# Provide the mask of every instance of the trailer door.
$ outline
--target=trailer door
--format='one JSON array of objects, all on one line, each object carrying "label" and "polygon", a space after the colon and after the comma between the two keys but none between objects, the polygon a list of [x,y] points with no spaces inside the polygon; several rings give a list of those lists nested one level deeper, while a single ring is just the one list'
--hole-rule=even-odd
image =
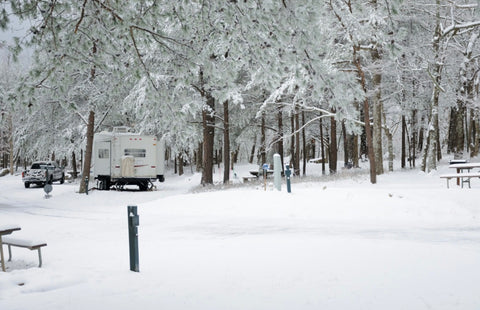
[{"label": "trailer door", "polygon": [[110,176],[111,172],[111,143],[110,141],[102,142],[104,141],[100,142],[97,142],[96,149],[96,154],[94,154],[95,158],[95,176],[102,175]]}]

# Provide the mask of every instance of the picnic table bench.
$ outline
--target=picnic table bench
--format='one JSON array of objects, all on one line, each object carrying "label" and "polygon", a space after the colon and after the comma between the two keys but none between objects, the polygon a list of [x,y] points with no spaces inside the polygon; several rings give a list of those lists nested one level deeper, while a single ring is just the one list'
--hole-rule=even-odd
[{"label": "picnic table bench", "polygon": [[453,178],[457,178],[457,185],[462,185],[462,189],[464,183],[468,183],[470,189],[470,178],[475,177],[480,173],[471,172],[471,170],[476,168],[480,168],[480,163],[476,162],[477,163],[469,163],[465,160],[451,160],[449,168],[456,169],[456,174],[447,174],[439,177],[447,179],[447,189],[449,184],[448,183],[449,179]]},{"label": "picnic table bench", "polygon": [[447,188],[449,188],[449,180],[453,178],[457,178],[456,179],[461,181],[461,187],[463,188],[464,183],[468,183],[469,188],[471,188],[470,179],[473,178],[479,177],[480,179],[480,172],[469,172],[467,173],[456,173],[450,174],[440,175],[440,178],[445,178],[447,181]]},{"label": "picnic table bench", "polygon": [[17,231],[22,229],[19,226],[15,225],[0,225],[0,254],[1,268],[4,273],[6,271],[5,266],[4,256],[3,249],[3,236],[10,235],[12,232]]},{"label": "picnic table bench", "polygon": [[37,250],[38,252],[39,264],[39,269],[42,265],[42,263],[41,248],[47,245],[47,243],[43,242],[27,240],[25,239],[21,239],[12,237],[8,236],[10,237],[4,237],[3,240],[3,244],[4,244],[8,246],[9,257],[8,261],[11,261],[12,255],[11,248],[12,246],[17,247],[26,248],[30,250]]},{"label": "picnic table bench", "polygon": [[0,255],[2,271],[6,272],[5,266],[5,262],[3,249],[3,245],[7,245],[8,247],[9,256],[8,261],[11,261],[12,257],[12,253],[11,248],[12,246],[16,247],[20,247],[38,251],[39,267],[41,267],[42,263],[41,248],[47,245],[45,242],[42,242],[12,237],[6,235],[11,235],[15,231],[21,230],[20,226],[14,225],[0,225]]}]

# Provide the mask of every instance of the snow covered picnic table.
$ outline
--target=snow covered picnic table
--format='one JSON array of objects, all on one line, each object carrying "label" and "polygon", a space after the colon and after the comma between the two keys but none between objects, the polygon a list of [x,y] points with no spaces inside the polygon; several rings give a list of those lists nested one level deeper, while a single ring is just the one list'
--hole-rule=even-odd
[{"label": "snow covered picnic table", "polygon": [[[451,168],[456,169],[456,174],[451,174],[439,176],[442,178],[446,178],[447,180],[447,187],[448,189],[449,185],[448,183],[450,178],[457,178],[457,185],[461,185],[463,189],[463,183],[468,183],[470,188],[470,179],[473,177],[480,177],[480,172],[478,173],[470,173],[470,169],[480,168],[480,162],[472,163],[463,162],[461,163],[453,163],[448,167]],[[465,170],[469,173],[464,173],[464,169]]]},{"label": "snow covered picnic table", "polygon": [[39,269],[42,265],[42,263],[41,248],[47,245],[45,242],[41,241],[22,239],[17,238],[13,238],[8,236],[4,238],[3,243],[4,244],[8,246],[9,257],[8,261],[11,261],[12,255],[11,247],[13,246],[17,247],[26,248],[30,250],[37,250],[38,252],[39,264]]},{"label": "snow covered picnic table", "polygon": [[9,235],[13,232],[22,229],[18,226],[16,225],[0,225],[0,255],[2,271],[5,272],[5,263],[3,249],[3,245],[2,236]]}]

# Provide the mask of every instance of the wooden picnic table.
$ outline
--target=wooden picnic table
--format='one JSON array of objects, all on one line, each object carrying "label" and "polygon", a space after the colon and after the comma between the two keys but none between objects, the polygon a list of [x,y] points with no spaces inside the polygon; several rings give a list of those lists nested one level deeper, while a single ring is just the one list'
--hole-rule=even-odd
[{"label": "wooden picnic table", "polygon": [[5,266],[5,262],[4,258],[3,247],[2,236],[6,235],[10,235],[12,232],[17,231],[22,229],[18,226],[14,225],[0,225],[0,255],[2,271],[4,272],[6,271]]},{"label": "wooden picnic table", "polygon": [[[458,163],[452,164],[448,167],[456,169],[457,174],[459,174],[463,172],[465,170],[467,170],[467,172],[470,172],[470,170],[476,168],[480,168],[480,162],[475,162],[477,163]],[[460,178],[457,178],[457,185],[460,185]]]}]

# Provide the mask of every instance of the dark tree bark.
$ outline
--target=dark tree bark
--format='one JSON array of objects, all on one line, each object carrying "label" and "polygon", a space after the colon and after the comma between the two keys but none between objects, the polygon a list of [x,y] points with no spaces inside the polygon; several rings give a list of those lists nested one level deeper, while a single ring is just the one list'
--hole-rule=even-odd
[{"label": "dark tree bark", "polygon": [[[365,97],[363,105],[363,109],[365,128],[366,139],[370,169],[370,181],[372,184],[376,184],[376,171],[375,156],[373,146],[372,132],[370,123],[369,108],[368,98]],[[357,69],[357,73],[360,79],[360,83],[365,94],[367,93],[365,75],[361,66],[360,59],[357,55],[357,51],[355,47],[354,50],[353,60]]]},{"label": "dark tree bark", "polygon": [[201,185],[213,184],[213,169],[214,145],[215,119],[214,115],[215,111],[215,100],[210,93],[206,93],[205,97],[206,99],[206,104],[202,112],[203,134],[203,165],[202,178]]},{"label": "dark tree bark", "polygon": [[306,140],[305,123],[305,113],[306,112],[302,111],[302,135],[303,161],[303,172],[302,170],[303,175],[306,175],[307,154]]},{"label": "dark tree bark", "polygon": [[254,160],[255,155],[256,143],[256,138],[255,136],[254,142],[252,146],[251,152],[250,154],[249,163],[252,164]]},{"label": "dark tree bark", "polygon": [[277,146],[277,152],[280,156],[282,165],[282,170],[283,172],[284,162],[284,152],[283,133],[283,116],[282,109],[283,108],[279,107],[277,116],[278,126],[277,141],[278,139]]},{"label": "dark tree bark", "polygon": [[410,164],[411,162],[410,167],[415,167],[416,154],[417,150],[416,151],[417,143],[417,111],[415,108],[412,112],[412,126],[411,130],[412,134],[411,148],[412,148],[410,155],[410,160],[411,158]]},{"label": "dark tree bark", "polygon": [[450,154],[451,151],[457,159],[463,157],[463,154],[465,142],[464,120],[465,114],[465,109],[462,102],[457,102],[457,107],[453,107],[450,111],[449,134],[448,139],[447,150]]},{"label": "dark tree bark", "polygon": [[354,134],[352,135],[351,136],[351,152],[353,167],[358,168],[359,168],[359,156],[358,149],[359,151],[358,139],[358,135]]},{"label": "dark tree bark", "polygon": [[347,167],[349,162],[349,151],[348,142],[348,138],[346,130],[345,122],[343,120],[342,123],[342,130],[343,140],[344,158],[344,167]]},{"label": "dark tree bark", "polygon": [[177,174],[178,172],[178,160],[176,155],[174,158],[174,174]]},{"label": "dark tree bark", "polygon": [[262,165],[266,163],[266,127],[265,129],[266,124],[265,113],[262,113],[261,122],[261,144],[260,155],[261,161],[260,165]]},{"label": "dark tree bark", "polygon": [[[417,153],[422,152],[424,147],[424,128],[422,127],[419,128],[418,141],[418,148]],[[424,120],[422,117],[422,121]]]},{"label": "dark tree bark", "polygon": [[320,136],[321,146],[322,168],[322,173],[324,176],[326,172],[325,163],[326,159],[325,154],[325,149],[323,131],[323,123],[322,118],[319,119],[320,129]]},{"label": "dark tree bark", "polygon": [[[197,172],[201,172],[203,169],[203,143],[199,143],[198,148],[196,154],[196,170]],[[166,158],[168,158],[167,156]]]},{"label": "dark tree bark", "polygon": [[295,115],[295,158],[294,173],[296,176],[300,176],[300,127],[299,114],[296,110]]},{"label": "dark tree bark", "polygon": [[180,176],[184,174],[184,162],[182,153],[181,152],[178,156],[178,175]]},{"label": "dark tree bark", "polygon": [[329,148],[329,158],[330,156],[329,163],[329,170],[330,174],[335,174],[337,171],[337,158],[338,154],[337,141],[336,131],[337,131],[336,127],[337,127],[336,121],[334,117],[330,117],[330,136],[331,138]]},{"label": "dark tree bark", "polygon": [[295,168],[295,117],[292,113],[290,120],[291,124],[291,132],[290,151],[290,167],[293,171]]},{"label": "dark tree bark", "polygon": [[73,171],[72,175],[73,179],[76,179],[78,176],[77,165],[75,152],[72,152],[72,165]]},{"label": "dark tree bark", "polygon": [[402,115],[401,120],[402,135],[401,136],[401,168],[405,168],[406,164],[405,157],[406,159],[406,122],[405,117],[406,116]]},{"label": "dark tree bark", "polygon": [[228,100],[223,103],[224,113],[224,148],[223,146],[224,152],[224,177],[223,181],[224,183],[228,183],[230,179],[230,146],[229,125],[229,105]]},{"label": "dark tree bark", "polygon": [[80,182],[80,186],[79,193],[86,193],[86,182],[85,184],[86,179],[90,180],[90,171],[93,145],[94,129],[95,113],[92,111],[90,111],[88,120],[87,129],[87,141],[85,155],[83,172],[82,177],[82,181]]}]

